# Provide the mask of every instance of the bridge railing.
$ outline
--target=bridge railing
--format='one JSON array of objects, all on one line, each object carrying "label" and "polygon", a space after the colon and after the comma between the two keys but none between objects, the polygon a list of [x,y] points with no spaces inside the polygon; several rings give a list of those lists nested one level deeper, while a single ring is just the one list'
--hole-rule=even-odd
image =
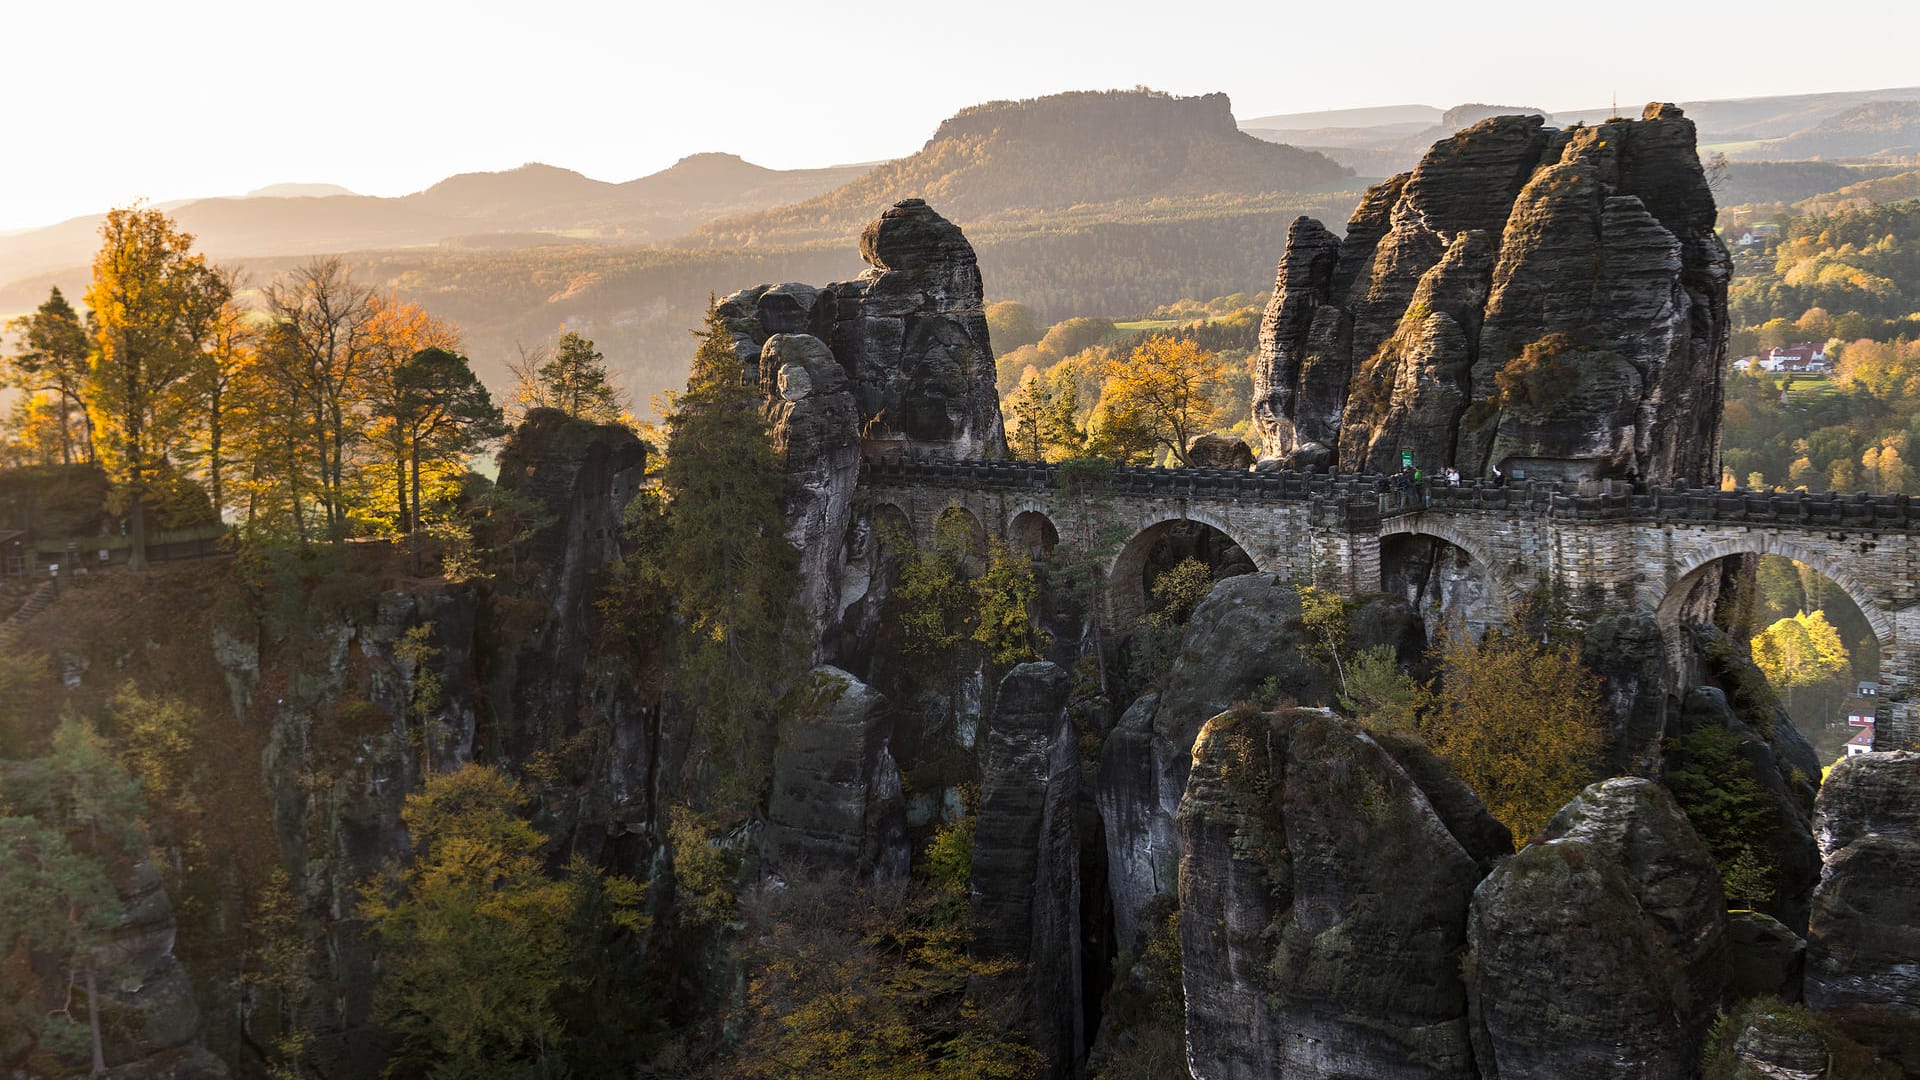
[{"label": "bridge railing", "polygon": [[[1395,491],[1385,476],[1347,473],[1262,472],[1220,469],[1116,467],[1105,485],[1109,493],[1129,497],[1202,498],[1337,504],[1356,525],[1371,516],[1388,517],[1417,512],[1461,513],[1484,512],[1574,520],[1773,524],[1895,531],[1920,531],[1920,500],[1901,494],[1763,491],[1665,487],[1635,491],[1620,489],[1618,481],[1599,490],[1573,482],[1526,481],[1500,485],[1468,479],[1454,485],[1429,483],[1421,493]],[[861,483],[951,487],[979,490],[1052,490],[1062,485],[1060,465],[1032,461],[886,458],[864,460]]]}]

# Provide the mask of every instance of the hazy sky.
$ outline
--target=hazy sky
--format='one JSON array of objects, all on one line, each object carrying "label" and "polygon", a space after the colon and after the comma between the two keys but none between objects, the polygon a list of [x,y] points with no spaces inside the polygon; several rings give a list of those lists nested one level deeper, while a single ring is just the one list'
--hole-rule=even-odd
[{"label": "hazy sky", "polygon": [[967,104],[1069,90],[1148,86],[1184,94],[1226,90],[1239,116],[1413,102],[1443,107],[1470,100],[1562,110],[1605,105],[1920,84],[1920,2],[1891,0],[1743,4],[1498,2],[1051,2],[719,3],[337,0],[319,4],[228,0],[95,0],[85,5],[0,1],[0,230],[42,224],[132,201],[236,193],[279,181],[334,182],[366,194],[403,195],[451,174],[542,161],[618,182],[661,169],[689,152],[727,150],[772,167],[803,167],[887,158],[917,150],[941,119]]}]

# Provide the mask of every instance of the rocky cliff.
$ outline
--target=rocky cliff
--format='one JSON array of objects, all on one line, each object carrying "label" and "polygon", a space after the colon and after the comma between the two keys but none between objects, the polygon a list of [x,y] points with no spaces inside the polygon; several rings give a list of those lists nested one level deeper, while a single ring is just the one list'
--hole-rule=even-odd
[{"label": "rocky cliff", "polygon": [[1004,457],[1006,452],[977,260],[962,231],[918,198],[896,202],[861,232],[860,253],[870,268],[857,279],[816,288],[795,283],[757,287],[724,297],[718,309],[734,336],[743,364],[758,374],[763,348],[772,335],[806,333],[823,343],[844,371],[857,406],[857,435],[875,448],[944,457]]},{"label": "rocky cliff", "polygon": [[1914,1075],[1920,1071],[1920,752],[1862,754],[1836,765],[1818,798],[1815,829],[1824,863],[1809,926],[1805,995],[1808,1004],[1848,1021],[1856,1035]]},{"label": "rocky cliff", "polygon": [[1279,266],[1255,364],[1254,423],[1264,456],[1302,466],[1378,472],[1398,468],[1403,449],[1428,473],[1452,464],[1471,477],[1499,467],[1511,475],[1712,479],[1716,475],[1730,258],[1713,231],[1714,204],[1695,151],[1694,125],[1673,105],[1652,104],[1639,119],[1556,131],[1534,115],[1485,119],[1432,147],[1412,171],[1370,189],[1339,238],[1311,218],[1295,221]]},{"label": "rocky cliff", "polygon": [[1480,862],[1512,847],[1504,832],[1478,834],[1496,842],[1493,848],[1465,846],[1413,774],[1355,724],[1322,710],[1293,709],[1262,716],[1248,709],[1209,720],[1193,749],[1193,772],[1179,810],[1182,850],[1179,879],[1189,1058],[1195,1075],[1212,1078],[1471,1077],[1474,1073],[1459,955],[1466,945],[1467,908],[1481,876]]}]

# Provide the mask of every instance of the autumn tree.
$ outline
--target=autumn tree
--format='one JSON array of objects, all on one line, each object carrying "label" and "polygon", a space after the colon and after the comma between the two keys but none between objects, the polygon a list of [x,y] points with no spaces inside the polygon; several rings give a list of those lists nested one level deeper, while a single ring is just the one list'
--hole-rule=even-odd
[{"label": "autumn tree", "polygon": [[611,381],[604,358],[592,341],[575,332],[563,331],[556,346],[523,351],[518,361],[509,364],[516,379],[513,410],[520,415],[531,408],[554,408],[572,418],[601,423],[615,423],[621,421],[625,407],[620,393]]},{"label": "autumn tree", "polygon": [[1149,338],[1123,359],[1111,359],[1104,373],[1106,382],[1103,405],[1109,414],[1140,425],[1150,432],[1155,443],[1182,465],[1188,464],[1187,447],[1194,437],[1212,429],[1222,414],[1217,398],[1227,382],[1230,365],[1192,340],[1161,335]]},{"label": "autumn tree", "polygon": [[1495,632],[1476,644],[1463,636],[1447,636],[1437,647],[1441,681],[1421,721],[1422,735],[1522,844],[1539,832],[1562,806],[1594,778],[1604,729],[1599,680],[1582,666],[1573,645],[1541,643],[1523,634]]},{"label": "autumn tree", "polygon": [[1026,346],[1036,344],[1041,340],[1044,329],[1032,309],[1016,301],[1000,301],[987,305],[984,312],[995,354],[1002,355]]},{"label": "autumn tree", "polygon": [[232,418],[236,408],[235,393],[246,370],[257,362],[259,328],[252,315],[234,298],[245,283],[236,270],[216,266],[210,270],[221,284],[216,294],[224,297],[205,325],[194,370],[189,377],[187,390],[204,419],[197,429],[201,447],[185,451],[184,457],[201,461],[207,478],[209,495],[216,519],[222,519],[228,502],[228,466],[234,462],[231,434]]},{"label": "autumn tree", "polygon": [[374,359],[373,323],[376,315],[372,290],[355,282],[338,258],[316,258],[266,287],[261,295],[271,323],[262,345],[263,360],[278,385],[276,394],[296,406],[300,423],[297,436],[312,459],[317,498],[329,538],[345,536],[349,509],[347,461],[363,434],[363,418],[359,406],[363,385]]},{"label": "autumn tree", "polygon": [[574,967],[585,943],[572,919],[583,900],[583,878],[592,877],[606,891],[604,918],[638,929],[640,886],[622,878],[604,878],[578,865],[565,877],[548,874],[541,853],[547,841],[522,815],[526,800],[520,788],[497,769],[470,763],[453,772],[431,776],[422,790],[408,797],[401,814],[414,848],[414,859],[392,879],[367,884],[360,913],[371,921],[384,950],[377,1008],[402,1041],[394,1065],[452,1078],[553,1075],[569,1038],[567,1019],[557,1007],[562,992],[578,982]]},{"label": "autumn tree", "polygon": [[61,464],[93,459],[93,442],[83,394],[88,377],[90,344],[84,324],[56,285],[35,313],[11,321],[8,328],[17,336],[20,348],[8,361],[7,383],[32,395],[52,394],[51,418],[57,422]]},{"label": "autumn tree", "polygon": [[1797,693],[1831,684],[1821,698],[1835,697],[1831,690],[1843,685],[1851,670],[1849,653],[1839,633],[1820,609],[1810,613],[1803,611],[1774,622],[1751,640],[1753,661],[1774,689],[1785,694],[1789,711],[1793,710]]},{"label": "autumn tree", "polygon": [[675,401],[662,487],[668,517],[656,566],[680,627],[674,688],[681,700],[698,712],[700,733],[720,780],[723,798],[737,806],[756,804],[770,778],[774,705],[805,659],[804,648],[789,638],[798,555],[786,536],[784,474],[775,454],[756,388],[747,385],[728,330],[716,312],[710,309],[683,393]]},{"label": "autumn tree", "polygon": [[195,421],[189,385],[211,322],[228,297],[226,282],[192,251],[192,239],[159,210],[135,207],[111,210],[101,228],[103,244],[94,261],[87,302],[92,314],[94,345],[84,394],[101,461],[127,498],[132,545],[129,564],[139,570],[146,566],[145,504],[149,482]]},{"label": "autumn tree", "polygon": [[[417,534],[422,522],[422,459],[455,467],[489,441],[505,433],[503,417],[464,356],[432,347],[420,350],[388,372],[382,381],[385,393],[373,403],[374,415],[385,425],[400,479],[399,527],[403,533]],[[416,573],[419,554],[415,548]]]}]

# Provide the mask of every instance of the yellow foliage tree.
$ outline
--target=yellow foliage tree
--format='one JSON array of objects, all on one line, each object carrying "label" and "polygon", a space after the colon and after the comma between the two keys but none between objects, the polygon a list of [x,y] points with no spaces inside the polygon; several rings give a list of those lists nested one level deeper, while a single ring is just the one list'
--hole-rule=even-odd
[{"label": "yellow foliage tree", "polygon": [[132,544],[129,564],[138,570],[146,567],[145,502],[152,479],[166,468],[168,453],[184,441],[197,419],[190,387],[207,333],[228,297],[228,284],[193,249],[193,237],[178,230],[171,218],[157,209],[137,207],[111,210],[101,227],[102,245],[93,262],[91,283],[86,295],[94,332],[85,399],[101,461],[126,497]]},{"label": "yellow foliage tree", "polygon": [[1220,394],[1225,387],[1230,369],[1228,363],[1193,340],[1160,335],[1147,339],[1124,359],[1110,358],[1104,370],[1105,384],[1102,407],[1108,415],[1132,418],[1150,430],[1155,444],[1165,448],[1174,460],[1187,465],[1187,448],[1193,437],[1211,429],[1221,417]]},{"label": "yellow foliage tree", "polygon": [[1809,613],[1803,611],[1775,622],[1751,640],[1752,658],[1772,687],[1786,696],[1788,708],[1792,711],[1798,692],[1830,682],[1844,680],[1851,670],[1849,653],[1840,635],[1820,609]]},{"label": "yellow foliage tree", "polygon": [[1519,845],[1539,832],[1568,800],[1593,780],[1603,733],[1603,708],[1598,678],[1584,668],[1572,645],[1545,645],[1521,634],[1493,632],[1477,644],[1463,637],[1445,637],[1436,650],[1443,676],[1422,721],[1423,734],[1430,746],[1478,793],[1494,817],[1507,826]]}]

